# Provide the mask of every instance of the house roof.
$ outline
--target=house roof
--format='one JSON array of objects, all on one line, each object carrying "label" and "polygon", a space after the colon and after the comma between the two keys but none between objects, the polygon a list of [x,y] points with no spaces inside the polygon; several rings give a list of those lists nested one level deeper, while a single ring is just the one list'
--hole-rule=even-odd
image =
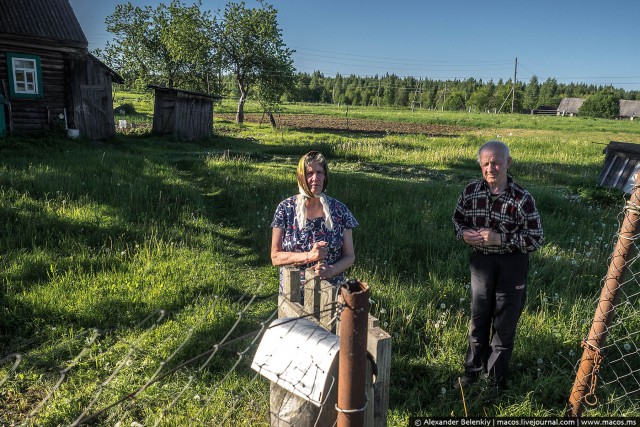
[{"label": "house roof", "polygon": [[583,104],[586,98],[563,98],[560,103],[557,109],[559,112],[572,113],[578,113],[578,111]]},{"label": "house roof", "polygon": [[114,70],[107,65],[102,61],[89,52],[88,56],[90,59],[95,61],[105,68],[107,72],[111,77],[113,82],[121,84],[125,83],[123,77]]},{"label": "house roof", "polygon": [[624,117],[640,117],[640,101],[628,100],[620,100],[620,109],[619,116]]},{"label": "house roof", "polygon": [[89,44],[68,0],[0,0],[0,34],[7,34],[64,43],[86,48]]}]

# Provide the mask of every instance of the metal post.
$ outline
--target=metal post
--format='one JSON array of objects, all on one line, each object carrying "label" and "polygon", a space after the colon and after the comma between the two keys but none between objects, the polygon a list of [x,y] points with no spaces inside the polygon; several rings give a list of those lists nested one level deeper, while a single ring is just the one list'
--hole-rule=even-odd
[{"label": "metal post", "polygon": [[583,343],[584,350],[571,393],[565,415],[572,417],[580,417],[583,411],[583,403],[594,405],[598,402],[595,393],[595,386],[602,356],[600,352],[605,343],[608,332],[608,327],[613,317],[615,306],[620,289],[623,283],[627,262],[633,256],[634,240],[638,227],[640,200],[640,172],[636,177],[636,186],[625,209],[625,216],[612,257],[599,302],[588,337]]},{"label": "metal post", "polygon": [[366,397],[367,353],[367,336],[369,305],[369,288],[367,284],[359,281],[351,280],[341,287],[341,296],[345,306],[340,318],[340,342],[338,392],[338,403],[336,408],[338,412],[337,427],[364,427],[365,411],[368,402]]}]

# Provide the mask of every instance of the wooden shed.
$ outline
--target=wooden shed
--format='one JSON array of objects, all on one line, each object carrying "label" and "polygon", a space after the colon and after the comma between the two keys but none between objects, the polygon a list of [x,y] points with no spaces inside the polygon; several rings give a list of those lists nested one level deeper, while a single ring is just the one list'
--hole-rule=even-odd
[{"label": "wooden shed", "polygon": [[640,168],[640,144],[611,141],[604,150],[605,156],[605,161],[598,180],[600,186],[620,189],[626,192],[630,192],[635,184],[635,178]]},{"label": "wooden shed", "polygon": [[169,134],[181,139],[195,139],[208,137],[212,134],[213,124],[213,102],[222,98],[218,96],[185,90],[148,85],[148,88],[154,89],[155,93],[153,123],[152,132],[156,134],[165,135]]},{"label": "wooden shed", "polygon": [[640,117],[640,101],[634,100],[620,100],[620,107],[619,118],[625,118],[633,120],[636,118]]},{"label": "wooden shed", "polygon": [[580,108],[583,104],[586,98],[575,98],[567,97],[562,99],[559,105],[557,110],[558,110],[557,114],[563,116],[567,115],[572,116],[577,115]]},{"label": "wooden shed", "polygon": [[2,112],[7,133],[41,133],[56,128],[62,129],[66,127],[79,130],[80,135],[95,139],[102,139],[115,134],[112,93],[112,82],[123,83],[123,79],[116,73],[88,52],[88,42],[68,0],[0,0],[0,94],[6,100]]}]

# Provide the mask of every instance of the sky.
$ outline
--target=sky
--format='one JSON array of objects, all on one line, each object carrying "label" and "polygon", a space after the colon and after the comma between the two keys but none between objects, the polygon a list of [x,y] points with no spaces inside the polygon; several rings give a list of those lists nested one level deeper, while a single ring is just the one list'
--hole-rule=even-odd
[{"label": "sky", "polygon": [[[310,73],[320,70],[325,76],[348,75],[371,76],[389,74],[435,80],[476,78],[485,82],[512,79],[515,71],[517,81],[528,83],[534,74],[541,83],[548,78],[556,78],[559,83],[583,83],[618,87],[628,90],[640,90],[640,23],[640,0],[576,0],[527,2],[514,0],[320,0],[269,0],[278,11],[278,21],[286,46],[296,51],[293,56],[296,71]],[[102,47],[113,36],[106,31],[105,20],[123,0],[69,0],[89,42],[89,50]],[[202,0],[202,9],[220,15],[227,1]],[[156,6],[160,3],[170,4],[170,0],[129,0],[135,6]],[[247,7],[259,7],[256,0],[246,0]],[[193,4],[193,0],[182,0],[183,4]]]}]

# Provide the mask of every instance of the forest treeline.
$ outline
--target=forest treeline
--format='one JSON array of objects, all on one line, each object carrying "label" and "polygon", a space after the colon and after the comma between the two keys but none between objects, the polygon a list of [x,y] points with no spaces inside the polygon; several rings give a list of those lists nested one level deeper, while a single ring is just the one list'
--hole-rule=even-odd
[{"label": "forest treeline", "polygon": [[[580,83],[560,83],[554,78],[549,78],[541,83],[535,75],[526,83],[518,81],[513,85],[511,79],[485,82],[471,78],[463,80],[444,80],[422,79],[411,77],[399,77],[393,74],[372,77],[348,76],[326,76],[319,71],[312,73],[296,73],[295,84],[284,95],[284,102],[335,103],[358,106],[409,107],[450,110],[469,110],[481,112],[511,112],[513,93],[515,89],[515,96],[513,103],[514,112],[529,112],[533,109],[548,107],[557,108],[562,98],[569,97],[587,98],[597,93],[607,92],[619,99],[640,100],[640,91],[627,91],[615,87]],[[233,98],[238,97],[232,80],[223,77],[223,96]]]}]

